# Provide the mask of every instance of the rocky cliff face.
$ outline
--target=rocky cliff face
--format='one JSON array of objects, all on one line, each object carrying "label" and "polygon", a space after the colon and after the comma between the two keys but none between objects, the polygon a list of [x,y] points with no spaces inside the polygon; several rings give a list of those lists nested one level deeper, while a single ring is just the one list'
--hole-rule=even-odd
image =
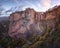
[{"label": "rocky cliff face", "polygon": [[54,29],[56,25],[60,23],[60,6],[55,6],[55,7],[51,9],[53,10],[49,10],[45,12],[46,17],[47,25],[53,27]]},{"label": "rocky cliff face", "polygon": [[45,31],[47,26],[48,27],[55,28],[56,25],[59,19],[57,18],[60,18],[60,6],[57,7],[52,10],[49,10],[43,13],[44,12],[36,12],[35,10],[28,8],[26,10],[18,12],[12,13],[9,18],[10,22],[9,27],[9,32],[8,32],[11,37],[17,37],[18,38],[23,37],[27,37],[27,34],[29,37],[29,34],[39,33],[37,34],[42,35]]}]

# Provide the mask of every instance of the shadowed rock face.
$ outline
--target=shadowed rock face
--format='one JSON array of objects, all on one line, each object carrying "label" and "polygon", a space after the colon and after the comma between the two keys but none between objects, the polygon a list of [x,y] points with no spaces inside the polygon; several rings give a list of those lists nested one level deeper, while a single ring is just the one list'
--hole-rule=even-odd
[{"label": "shadowed rock face", "polygon": [[37,19],[40,18],[40,17],[42,13],[35,12],[33,9],[28,8],[24,11],[18,12],[16,12],[10,15],[10,20],[9,31],[9,35],[13,37],[14,36],[18,36],[18,34],[26,34],[28,32],[32,33],[38,31],[38,29],[40,33],[41,32],[39,28],[39,23],[37,22],[41,19]]},{"label": "shadowed rock face", "polygon": [[[55,28],[56,25],[58,21],[58,19],[60,16],[59,12],[60,14],[60,9],[59,11],[60,7],[60,6],[52,10],[48,10],[48,11],[43,13],[41,12],[37,12],[32,9],[28,8],[26,10],[18,12],[12,13],[9,18],[10,22],[9,27],[9,32],[8,32],[11,37],[15,37],[19,38],[22,37],[26,37],[28,33],[29,34],[39,33],[37,34],[42,35],[45,31],[47,26],[48,27]],[[58,15],[58,16],[57,17],[57,15]]]}]

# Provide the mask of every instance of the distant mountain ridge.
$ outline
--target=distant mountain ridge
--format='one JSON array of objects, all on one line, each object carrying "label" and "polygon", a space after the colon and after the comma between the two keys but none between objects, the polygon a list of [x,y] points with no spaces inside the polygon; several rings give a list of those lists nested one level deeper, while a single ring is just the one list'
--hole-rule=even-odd
[{"label": "distant mountain ridge", "polygon": [[9,17],[0,17],[0,21],[4,21],[9,20]]}]

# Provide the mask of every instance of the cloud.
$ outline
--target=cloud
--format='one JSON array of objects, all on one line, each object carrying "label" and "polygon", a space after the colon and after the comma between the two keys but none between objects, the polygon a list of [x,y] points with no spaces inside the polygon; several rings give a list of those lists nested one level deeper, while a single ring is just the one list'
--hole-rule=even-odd
[{"label": "cloud", "polygon": [[1,6],[3,5],[0,5],[0,12],[4,10],[5,9]]},{"label": "cloud", "polygon": [[19,4],[19,0],[12,0],[16,3]]},{"label": "cloud", "polygon": [[42,3],[44,7],[49,8],[50,8],[51,4],[51,0],[42,0]]},{"label": "cloud", "polygon": [[26,9],[28,7],[36,9],[34,8],[38,8],[36,5],[26,0],[25,3],[29,5],[24,6]]},{"label": "cloud", "polygon": [[39,8],[41,8],[41,3],[40,2],[36,3],[31,2],[27,0],[25,0],[25,2],[27,5],[23,7],[23,9],[30,8],[32,8],[37,11],[43,11]]},{"label": "cloud", "polygon": [[0,16],[3,15],[4,10],[5,10],[1,4],[0,6]]},{"label": "cloud", "polygon": [[10,9],[5,11],[5,13],[12,12],[12,8]]},{"label": "cloud", "polygon": [[13,0],[17,3],[18,3],[18,0]]},{"label": "cloud", "polygon": [[9,15],[14,12],[17,11],[21,11],[23,7],[23,5],[17,5],[19,6],[12,7],[4,12],[4,14],[8,14]]}]

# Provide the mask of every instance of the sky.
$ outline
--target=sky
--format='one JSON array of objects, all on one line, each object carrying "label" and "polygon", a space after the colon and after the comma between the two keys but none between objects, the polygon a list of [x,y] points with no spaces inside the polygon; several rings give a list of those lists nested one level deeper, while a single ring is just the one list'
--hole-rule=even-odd
[{"label": "sky", "polygon": [[37,11],[40,12],[44,12],[48,10],[48,9],[53,7],[57,5],[60,5],[60,0],[0,0],[0,17],[8,16],[12,13],[16,11],[26,10],[24,9],[28,8],[32,8]]}]

